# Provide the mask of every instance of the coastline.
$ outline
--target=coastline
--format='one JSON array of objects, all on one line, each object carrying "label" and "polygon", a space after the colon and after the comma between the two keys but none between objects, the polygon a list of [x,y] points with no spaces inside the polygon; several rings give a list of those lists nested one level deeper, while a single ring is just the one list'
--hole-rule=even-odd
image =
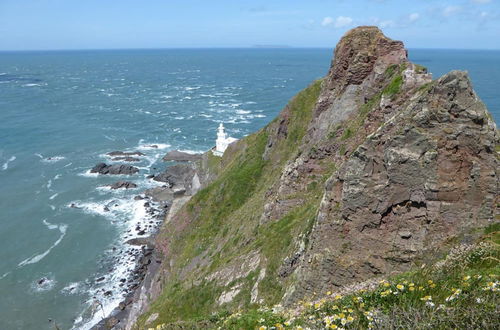
[{"label": "coastline", "polygon": [[94,330],[115,329],[131,329],[137,319],[147,308],[149,304],[161,291],[161,274],[160,270],[162,261],[161,255],[155,245],[156,238],[162,226],[168,224],[170,220],[177,212],[202,186],[200,182],[201,172],[203,172],[203,162],[198,163],[198,160],[204,159],[209,151],[197,157],[187,153],[185,157],[177,155],[173,160],[163,157],[167,161],[175,161],[174,165],[169,166],[165,171],[155,176],[158,181],[165,181],[168,185],[147,189],[138,196],[145,195],[144,200],[150,201],[148,213],[157,213],[156,217],[161,220],[151,235],[143,238],[136,238],[126,241],[127,245],[140,246],[140,255],[131,276],[139,281],[113,310],[104,318],[90,328]]}]

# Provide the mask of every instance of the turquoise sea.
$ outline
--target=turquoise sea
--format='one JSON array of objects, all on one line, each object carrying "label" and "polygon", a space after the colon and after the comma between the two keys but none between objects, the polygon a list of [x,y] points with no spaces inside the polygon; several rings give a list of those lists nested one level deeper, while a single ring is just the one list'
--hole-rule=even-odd
[{"label": "turquoise sea", "polygon": [[[54,320],[61,329],[87,329],[118,304],[123,295],[119,280],[127,277],[134,263],[133,251],[122,242],[135,236],[133,228],[152,221],[143,206],[144,202],[134,200],[134,196],[157,183],[145,178],[164,169],[161,158],[168,150],[177,149],[201,153],[213,146],[218,123],[223,122],[231,136],[240,138],[262,127],[276,116],[289,99],[313,80],[326,75],[332,55],[332,49],[194,49],[190,50],[148,50],[9,52],[0,52],[0,329],[53,329]],[[468,70],[477,92],[498,122],[500,118],[500,51],[426,50],[410,50],[410,59],[429,68],[436,78],[453,69]],[[90,175],[87,171],[98,162],[109,161],[105,153],[116,150],[141,150],[140,172],[128,179],[138,184],[138,188],[125,191],[112,191],[101,186],[123,178]],[[96,307],[95,301],[102,303],[103,309]]]}]

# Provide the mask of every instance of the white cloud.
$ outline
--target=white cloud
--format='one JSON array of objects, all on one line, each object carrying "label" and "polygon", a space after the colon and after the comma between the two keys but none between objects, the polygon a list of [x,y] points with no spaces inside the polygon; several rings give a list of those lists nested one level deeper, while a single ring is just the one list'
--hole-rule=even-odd
[{"label": "white cloud", "polygon": [[395,27],[396,25],[394,21],[390,20],[384,20],[386,21],[381,21],[379,24],[380,28],[388,28]]},{"label": "white cloud", "polygon": [[452,16],[458,13],[462,10],[462,7],[458,6],[448,6],[443,9],[443,15],[446,17]]},{"label": "white cloud", "polygon": [[409,15],[408,18],[409,22],[413,22],[417,21],[420,17],[419,13],[413,13]]},{"label": "white cloud", "polygon": [[334,22],[333,18],[329,17],[326,17],[322,20],[321,24],[322,26],[326,26],[330,25]]},{"label": "white cloud", "polygon": [[339,16],[335,19],[331,17],[324,17],[321,23],[321,25],[325,27],[328,26],[332,25],[336,28],[340,28],[348,26],[354,21],[351,17]]},{"label": "white cloud", "polygon": [[335,26],[336,28],[340,28],[348,26],[353,22],[353,19],[350,17],[348,17],[340,16],[336,18],[335,22]]}]

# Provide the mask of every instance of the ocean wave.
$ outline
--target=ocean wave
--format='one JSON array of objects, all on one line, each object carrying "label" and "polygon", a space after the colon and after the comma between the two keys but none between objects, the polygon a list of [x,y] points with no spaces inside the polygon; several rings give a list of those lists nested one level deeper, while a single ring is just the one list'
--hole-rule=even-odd
[{"label": "ocean wave", "polygon": [[16,156],[12,156],[3,164],[2,169],[3,171],[4,169],[4,171],[8,169],[8,167],[9,163],[14,161],[16,160]]},{"label": "ocean wave", "polygon": [[18,267],[22,267],[29,264],[33,264],[38,262],[41,260],[51,252],[53,248],[54,248],[61,242],[65,235],[66,234],[67,226],[66,224],[55,225],[47,222],[44,218],[43,222],[47,227],[50,230],[59,229],[59,230],[61,234],[57,241],[48,249],[42,253],[31,257],[26,259],[22,261],[18,264]]},{"label": "ocean wave", "polygon": [[251,111],[245,110],[241,110],[239,109],[235,111],[237,114],[247,114],[251,113]]},{"label": "ocean wave", "polygon": [[52,195],[48,198],[51,200],[52,200],[58,196],[59,194],[60,193],[56,193]]},{"label": "ocean wave", "polygon": [[27,84],[23,84],[22,87],[34,87],[43,86],[44,84],[33,83],[29,83]]},{"label": "ocean wave", "polygon": [[186,91],[197,90],[201,88],[201,86],[196,86],[194,87],[186,87],[184,88]]},{"label": "ocean wave", "polygon": [[45,157],[41,154],[37,153],[34,154],[39,157],[43,163],[54,163],[65,159],[65,157],[63,156],[57,156]]},{"label": "ocean wave", "polygon": [[95,178],[99,176],[99,173],[91,173],[91,170],[90,169],[82,173],[79,173],[78,176],[88,177],[91,178]]},{"label": "ocean wave", "polygon": [[171,147],[171,145],[170,144],[151,142],[153,143],[148,143],[140,142],[139,147],[138,145],[137,149],[144,150],[162,150]]},{"label": "ocean wave", "polygon": [[60,290],[61,293],[67,295],[73,294],[80,293],[81,289],[81,283],[79,282],[72,282],[67,285]]}]

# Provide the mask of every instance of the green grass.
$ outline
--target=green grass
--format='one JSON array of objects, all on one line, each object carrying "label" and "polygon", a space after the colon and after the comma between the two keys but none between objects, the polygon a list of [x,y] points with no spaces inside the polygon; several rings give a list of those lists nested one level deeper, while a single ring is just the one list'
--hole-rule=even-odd
[{"label": "green grass", "polygon": [[[254,329],[262,326],[280,328],[296,328],[300,326],[305,328],[318,329],[327,326],[351,329],[495,329],[500,322],[499,304],[500,268],[499,263],[500,251],[498,245],[494,242],[500,235],[499,231],[493,231],[483,237],[482,242],[471,248],[466,249],[455,248],[443,261],[431,266],[424,266],[403,274],[391,277],[373,285],[367,290],[362,290],[343,296],[329,292],[323,293],[323,298],[301,304],[284,309],[276,305],[273,309],[266,307],[223,316],[213,320],[213,327],[249,329]],[[494,230],[491,226],[486,231]]]},{"label": "green grass", "polygon": [[[266,276],[259,286],[259,292],[263,292],[263,298],[268,302],[278,302],[283,293],[282,284],[277,279],[277,272],[283,260],[293,249],[292,243],[294,238],[309,228],[312,216],[318,203],[317,196],[322,186],[320,181],[310,184],[302,196],[305,201],[300,208],[291,211],[279,220],[272,221],[263,225],[259,223],[266,192],[280,177],[284,164],[296,154],[312,117],[312,113],[321,89],[320,79],[296,95],[290,102],[287,109],[289,118],[286,138],[274,142],[272,154],[273,159],[264,159],[263,155],[268,141],[268,127],[239,141],[237,146],[221,158],[209,155],[207,164],[210,171],[218,173],[218,177],[213,182],[193,196],[182,210],[189,224],[184,230],[166,229],[160,234],[172,238],[170,254],[175,256],[175,263],[170,270],[171,274],[163,289],[161,296],[153,303],[147,314],[141,316],[137,324],[137,328],[143,328],[145,320],[153,313],[159,313],[158,319],[151,326],[160,323],[182,322],[186,324],[209,319],[211,314],[224,308],[249,305],[251,289],[261,268],[259,268],[246,277],[237,279],[234,284],[241,284],[241,291],[228,306],[218,307],[217,299],[227,288],[219,286],[216,281],[198,281],[206,274],[210,274],[255,251],[260,251],[266,271]],[[199,264],[191,271],[181,273],[185,267],[192,267],[193,260],[206,260],[205,264]],[[277,120],[268,125],[278,125]]]},{"label": "green grass", "polygon": [[399,93],[403,82],[403,78],[401,74],[397,74],[391,81],[384,89],[383,92],[384,95],[393,96]]}]

